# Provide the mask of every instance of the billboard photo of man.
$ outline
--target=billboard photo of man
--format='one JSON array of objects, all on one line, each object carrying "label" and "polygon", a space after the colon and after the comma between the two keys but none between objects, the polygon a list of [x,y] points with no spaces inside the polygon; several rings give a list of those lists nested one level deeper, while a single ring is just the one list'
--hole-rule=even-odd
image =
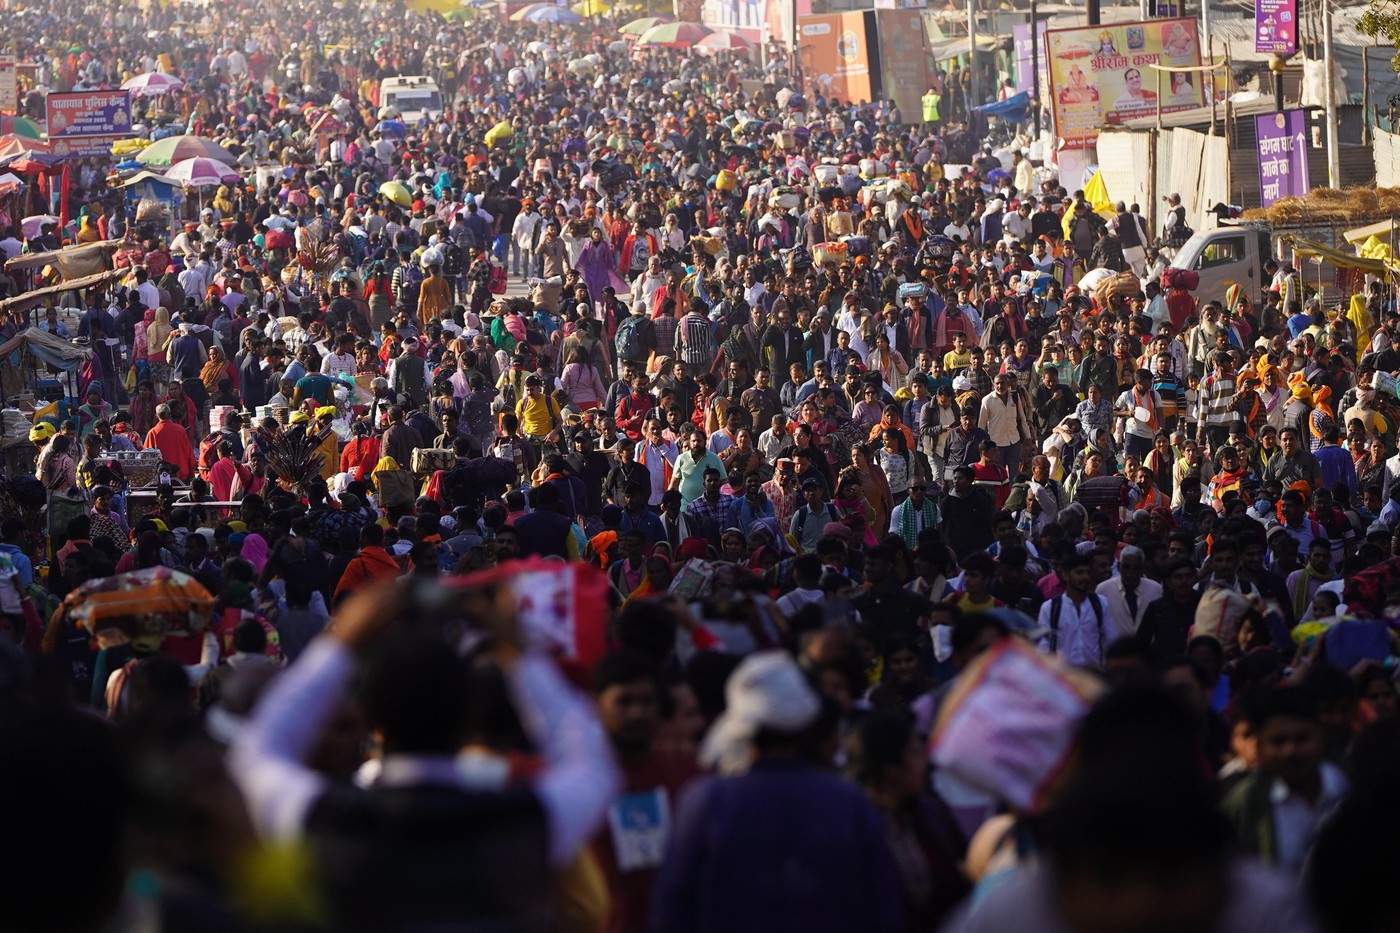
[{"label": "billboard photo of man", "polygon": [[1157,99],[1157,92],[1144,89],[1143,84],[1142,72],[1137,67],[1130,67],[1123,74],[1124,92],[1114,101],[1113,110],[1133,110],[1151,107],[1155,107]]}]

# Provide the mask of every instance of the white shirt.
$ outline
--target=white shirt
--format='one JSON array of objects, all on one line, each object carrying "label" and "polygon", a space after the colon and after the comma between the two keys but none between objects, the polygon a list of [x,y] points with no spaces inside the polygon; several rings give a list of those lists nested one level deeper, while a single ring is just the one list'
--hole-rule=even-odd
[{"label": "white shirt", "polygon": [[160,293],[158,287],[148,280],[138,285],[137,290],[143,305],[147,309],[153,310],[160,307]]},{"label": "white shirt", "polygon": [[1117,575],[1098,585],[1096,591],[1104,601],[1105,623],[1109,643],[1135,634],[1150,603],[1162,596],[1162,585],[1144,576],[1136,587],[1137,613],[1130,612],[1122,579]]},{"label": "white shirt", "polygon": [[1010,446],[1021,440],[1014,397],[1010,392],[1004,399],[992,391],[982,401],[978,422],[978,426],[987,432],[993,443],[1000,447]]},{"label": "white shirt", "polygon": [[[1106,627],[1108,623],[1106,610],[1102,627],[1092,602],[1097,599],[1102,610],[1102,599],[1096,595],[1087,597],[1078,605],[1066,594],[1042,603],[1038,616],[1038,627],[1049,633],[1038,642],[1042,650],[1056,654],[1072,665],[1097,669],[1103,666],[1107,637]],[[1050,631],[1054,604],[1061,606],[1056,630]]]},{"label": "white shirt", "polygon": [[537,229],[543,216],[536,212],[527,212],[523,211],[516,217],[512,230],[513,240],[519,249],[532,249]]},{"label": "white shirt", "polygon": [[356,366],[355,355],[351,353],[340,354],[336,353],[326,354],[322,362],[321,373],[334,378],[342,374],[349,375],[353,380]]},{"label": "white shirt", "polygon": [[970,235],[970,229],[966,224],[960,225],[950,223],[943,229],[943,235],[952,238],[959,238],[963,241],[967,241]]},{"label": "white shirt", "polygon": [[1017,240],[1025,240],[1031,230],[1030,217],[1023,217],[1018,213],[1007,214],[1003,222],[1003,230]]},{"label": "white shirt", "polygon": [[1140,406],[1146,409],[1150,408],[1155,413],[1159,413],[1162,406],[1161,398],[1157,392],[1151,391],[1140,396],[1136,394],[1136,386],[1121,393],[1114,405],[1116,409],[1129,411],[1131,416],[1126,419],[1126,432],[1142,438],[1152,439],[1156,433],[1151,423],[1140,420],[1132,414],[1140,404],[1139,399],[1147,403]]},{"label": "white shirt", "polygon": [[654,445],[645,440],[637,442],[634,452],[635,462],[643,464],[648,470],[651,482],[650,505],[659,505],[666,488],[665,477],[665,464],[670,463],[673,467],[680,451],[673,442],[663,441],[659,444]]}]

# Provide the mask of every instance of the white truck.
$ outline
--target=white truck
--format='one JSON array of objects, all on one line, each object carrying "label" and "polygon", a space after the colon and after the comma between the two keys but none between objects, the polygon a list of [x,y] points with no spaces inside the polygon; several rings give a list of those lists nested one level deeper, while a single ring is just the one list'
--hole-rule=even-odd
[{"label": "white truck", "polygon": [[1265,262],[1273,256],[1272,231],[1267,225],[1248,223],[1197,231],[1181,246],[1170,264],[1172,268],[1191,270],[1198,273],[1200,281],[1194,293],[1201,302],[1214,300],[1223,302],[1226,289],[1235,284],[1244,285],[1253,302],[1258,302],[1263,292],[1271,283],[1263,268]]},{"label": "white truck", "polygon": [[1285,237],[1293,237],[1336,249],[1349,256],[1353,251],[1343,236],[1345,225],[1312,225],[1277,228],[1267,223],[1253,221],[1227,224],[1213,229],[1197,231],[1177,252],[1169,266],[1173,268],[1193,270],[1199,275],[1199,285],[1193,292],[1202,303],[1213,300],[1224,302],[1226,288],[1241,283],[1256,306],[1272,283],[1263,266],[1269,258],[1291,261],[1307,286],[1319,290],[1324,306],[1336,306],[1345,297],[1336,285],[1337,263],[1327,258],[1296,259]]},{"label": "white truck", "polygon": [[438,85],[431,77],[420,75],[416,76],[396,76],[381,80],[379,101],[381,109],[391,107],[398,111],[403,121],[410,127],[414,126],[425,116],[432,121],[438,119],[443,113],[443,97]]}]

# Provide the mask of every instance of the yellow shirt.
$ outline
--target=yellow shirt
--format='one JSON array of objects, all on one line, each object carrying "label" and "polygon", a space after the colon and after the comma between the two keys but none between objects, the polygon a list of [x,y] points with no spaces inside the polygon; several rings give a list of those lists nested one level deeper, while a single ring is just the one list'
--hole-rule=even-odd
[{"label": "yellow shirt", "polygon": [[951,349],[945,353],[943,364],[945,372],[951,372],[955,370],[967,368],[970,364],[971,357],[970,350],[965,350],[960,353]]},{"label": "yellow shirt", "polygon": [[976,602],[964,591],[956,601],[957,608],[964,613],[979,613],[988,612],[997,606],[996,598],[989,596],[985,602]]},{"label": "yellow shirt", "polygon": [[558,425],[557,409],[544,393],[537,397],[528,395],[517,403],[516,412],[520,425],[520,429],[526,436],[537,437],[549,434]]}]

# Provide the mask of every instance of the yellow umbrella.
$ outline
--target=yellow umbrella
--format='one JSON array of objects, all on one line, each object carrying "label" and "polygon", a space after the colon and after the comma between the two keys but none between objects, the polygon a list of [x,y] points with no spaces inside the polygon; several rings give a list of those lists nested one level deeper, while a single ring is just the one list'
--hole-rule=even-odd
[{"label": "yellow umbrella", "polygon": [[571,10],[580,16],[589,17],[607,15],[612,9],[612,4],[606,0],[583,0],[572,5]]},{"label": "yellow umbrella", "polygon": [[403,208],[412,208],[413,197],[410,191],[401,181],[392,180],[382,184],[379,189],[379,193],[392,202]]}]

